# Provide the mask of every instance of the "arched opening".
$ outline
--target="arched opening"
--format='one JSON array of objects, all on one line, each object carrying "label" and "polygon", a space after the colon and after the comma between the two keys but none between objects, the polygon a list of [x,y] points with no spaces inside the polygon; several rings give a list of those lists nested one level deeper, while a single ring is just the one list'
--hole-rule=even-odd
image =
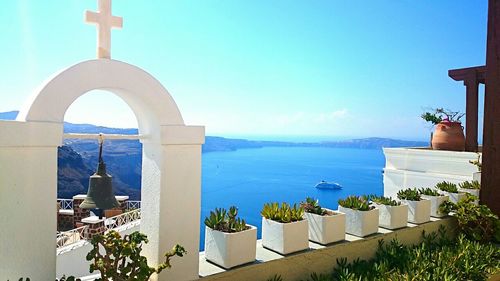
[{"label": "arched opening", "polygon": [[[23,276],[35,276],[42,280],[54,279],[56,275],[56,258],[54,254],[56,243],[54,236],[56,225],[57,155],[57,149],[63,143],[63,123],[66,112],[73,102],[87,93],[96,89],[109,91],[122,99],[135,114],[142,145],[141,216],[141,231],[147,235],[149,240],[143,251],[151,265],[160,263],[166,250],[177,244],[183,245],[189,253],[171,271],[160,274],[158,281],[167,277],[173,280],[192,280],[198,276],[198,254],[201,193],[201,145],[204,141],[204,127],[186,126],[174,100],[162,85],[148,73],[132,65],[110,59],[100,59],[82,62],[71,67],[54,76],[37,91],[21,110],[15,122],[0,122],[0,135],[10,138],[0,138],[0,163],[10,163],[0,171],[0,185],[8,187],[8,196],[3,196],[1,212],[9,218],[0,230],[0,236],[16,238],[8,243],[0,245],[4,254],[0,256],[0,264],[6,265],[0,271],[1,275],[13,279]],[[25,219],[34,217],[33,209],[22,206],[44,206],[36,210],[36,219]],[[33,235],[36,235],[37,247],[32,249]],[[190,210],[180,217],[177,210]]]}]

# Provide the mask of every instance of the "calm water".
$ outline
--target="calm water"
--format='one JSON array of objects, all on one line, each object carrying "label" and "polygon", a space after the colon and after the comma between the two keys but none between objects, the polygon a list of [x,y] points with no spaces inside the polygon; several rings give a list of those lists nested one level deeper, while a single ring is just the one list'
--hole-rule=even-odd
[{"label": "calm water", "polygon": [[[333,209],[337,208],[337,200],[349,195],[376,194],[383,194],[382,171],[385,162],[382,150],[323,148],[277,148],[271,147],[259,149],[244,149],[232,152],[216,152],[203,154],[202,197],[202,212],[200,229],[201,233],[200,250],[204,245],[204,226],[203,221],[210,211],[217,207],[227,208],[232,205],[239,207],[239,215],[249,223],[259,228],[258,237],[260,238],[261,217],[260,211],[264,203],[276,201],[292,203],[299,202],[307,196],[318,198],[322,206]],[[319,190],[314,188],[315,184],[322,180],[337,182],[343,186],[343,190]]]}]

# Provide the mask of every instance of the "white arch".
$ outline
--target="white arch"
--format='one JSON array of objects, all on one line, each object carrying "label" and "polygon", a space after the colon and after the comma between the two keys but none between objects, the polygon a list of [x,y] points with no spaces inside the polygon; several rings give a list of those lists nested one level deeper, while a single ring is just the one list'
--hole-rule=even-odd
[{"label": "white arch", "polygon": [[[173,269],[151,280],[192,280],[198,277],[198,261],[199,229],[201,206],[201,146],[204,142],[204,126],[185,126],[177,105],[164,87],[154,78],[140,68],[116,60],[98,59],[79,63],[59,73],[42,85],[21,111],[16,121],[0,121],[0,214],[0,238],[0,249],[0,277],[15,280],[22,276],[50,280],[55,278],[56,266],[55,249],[57,166],[57,148],[62,142],[64,115],[72,103],[87,92],[98,89],[110,91],[123,99],[136,115],[140,133],[148,136],[143,140],[142,175],[142,206],[141,231],[148,235],[149,243],[144,248],[144,253],[153,265],[163,261],[165,251],[177,243],[183,245],[189,253],[180,260],[176,261]],[[180,216],[175,210],[191,210]],[[36,236],[36,245],[32,245],[34,236]]]},{"label": "white arch", "polygon": [[174,100],[165,88],[152,76],[145,71],[135,66],[120,61],[104,59],[96,59],[82,62],[68,68],[57,74],[42,85],[40,89],[36,91],[21,110],[17,118],[18,121],[63,123],[65,113],[71,104],[81,96],[90,91],[98,89],[110,91],[120,97],[131,107],[137,118],[140,132],[146,135],[157,134],[159,126],[170,125],[185,125],[181,114]]}]

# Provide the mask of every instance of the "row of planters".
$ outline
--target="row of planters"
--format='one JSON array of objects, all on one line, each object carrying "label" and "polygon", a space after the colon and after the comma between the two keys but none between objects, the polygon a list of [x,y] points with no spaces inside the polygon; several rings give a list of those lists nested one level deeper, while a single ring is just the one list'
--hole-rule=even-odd
[{"label": "row of planters", "polygon": [[[351,196],[339,200],[338,212],[320,206],[318,200],[308,198],[299,204],[275,203],[265,204],[261,212],[262,218],[262,246],[283,255],[309,249],[309,240],[324,245],[344,240],[346,233],[360,237],[364,237],[378,232],[378,228],[396,229],[406,227],[408,222],[418,224],[430,221],[430,217],[442,217],[448,214],[440,212],[439,207],[443,202],[449,200],[455,203],[466,195],[459,190],[464,190],[477,195],[479,184],[474,181],[461,183],[459,188],[456,184],[445,182],[439,183],[433,188],[407,189],[399,191],[397,195],[398,200],[381,196]],[[216,208],[205,220],[205,256],[207,260],[227,269],[244,264],[254,262],[256,257],[257,227],[248,224],[242,219],[238,217],[238,209],[233,206],[228,210]]]}]

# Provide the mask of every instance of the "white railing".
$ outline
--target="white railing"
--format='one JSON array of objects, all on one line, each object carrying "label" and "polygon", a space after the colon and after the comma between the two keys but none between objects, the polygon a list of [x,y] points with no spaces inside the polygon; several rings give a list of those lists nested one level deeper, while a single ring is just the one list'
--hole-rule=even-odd
[{"label": "white railing", "polygon": [[131,210],[140,209],[141,207],[141,201],[126,201],[126,205],[125,209],[127,210]]},{"label": "white railing", "polygon": [[59,248],[73,244],[86,239],[87,237],[87,232],[88,226],[83,226],[78,228],[67,231],[62,232],[58,232],[56,238],[57,248]]},{"label": "white railing", "polygon": [[57,199],[57,202],[60,210],[72,210],[73,208],[73,199]]},{"label": "white railing", "polygon": [[141,217],[141,211],[140,209],[136,209],[132,211],[131,211],[112,217],[106,219],[105,222],[106,231],[108,231],[130,223],[139,220]]}]

